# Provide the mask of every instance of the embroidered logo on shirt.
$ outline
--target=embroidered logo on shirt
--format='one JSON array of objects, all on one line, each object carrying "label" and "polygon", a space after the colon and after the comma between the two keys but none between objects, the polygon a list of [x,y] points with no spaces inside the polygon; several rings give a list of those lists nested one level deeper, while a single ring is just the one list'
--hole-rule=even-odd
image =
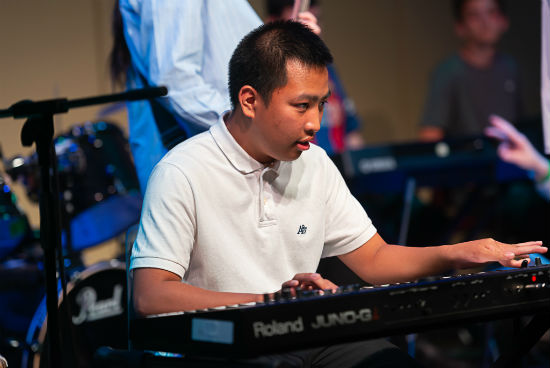
[{"label": "embroidered logo on shirt", "polygon": [[304,225],[300,225],[298,230],[297,234],[302,234],[302,235],[306,233],[307,229],[308,228]]}]

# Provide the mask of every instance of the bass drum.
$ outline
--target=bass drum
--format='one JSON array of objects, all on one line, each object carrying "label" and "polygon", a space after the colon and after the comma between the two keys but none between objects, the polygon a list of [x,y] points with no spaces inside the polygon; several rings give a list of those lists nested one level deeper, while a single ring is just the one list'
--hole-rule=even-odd
[{"label": "bass drum", "polygon": [[[67,304],[62,298],[62,292],[59,297],[59,320],[62,348],[61,352],[64,367],[93,367],[93,356],[97,348],[101,346],[107,346],[125,350],[128,346],[127,303],[126,272],[124,263],[114,260],[99,263],[73,275],[67,286],[67,297],[70,302],[70,314],[67,314]],[[23,355],[21,367],[26,368],[47,367],[47,319],[46,300],[45,297],[37,310],[31,322],[26,338],[28,349]]]}]

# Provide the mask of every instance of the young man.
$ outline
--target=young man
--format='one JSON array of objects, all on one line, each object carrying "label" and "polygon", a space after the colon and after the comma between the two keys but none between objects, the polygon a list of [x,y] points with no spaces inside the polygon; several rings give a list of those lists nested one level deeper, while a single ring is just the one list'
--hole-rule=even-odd
[{"label": "young man", "polygon": [[497,45],[503,34],[508,29],[509,23],[504,11],[502,0],[453,0],[453,7],[455,22],[455,32],[461,43],[458,52],[438,65],[432,76],[419,134],[420,139],[427,141],[436,141],[446,137],[470,136],[483,134],[483,129],[489,125],[489,116],[493,113],[503,117],[507,120],[513,122],[521,115],[521,101],[518,83],[519,78],[516,64],[512,57],[497,52]]},{"label": "young man", "polygon": [[[336,255],[364,280],[376,284],[406,281],[456,268],[494,261],[510,266],[519,266],[529,253],[544,253],[547,249],[539,242],[505,244],[489,239],[439,247],[411,248],[386,244],[359,203],[353,198],[336,168],[323,150],[310,143],[319,129],[325,103],[329,96],[327,65],[332,62],[332,56],[323,41],[306,27],[297,22],[275,22],[260,27],[247,35],[240,43],[232,56],[229,67],[229,89],[233,110],[223,115],[218,124],[172,149],[155,168],[148,183],[139,231],[132,256],[134,303],[136,311],[143,315],[195,309],[263,300],[263,293],[274,292],[284,287],[335,288],[334,284],[314,272],[321,257]],[[354,357],[358,363],[373,347],[359,349],[363,357]],[[385,350],[387,342],[379,341]]]}]

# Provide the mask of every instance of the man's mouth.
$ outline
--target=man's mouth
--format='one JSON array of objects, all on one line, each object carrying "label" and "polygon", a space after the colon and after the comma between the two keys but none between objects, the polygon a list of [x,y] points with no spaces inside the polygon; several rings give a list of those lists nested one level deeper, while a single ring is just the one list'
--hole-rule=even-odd
[{"label": "man's mouth", "polygon": [[309,139],[307,139],[305,140],[299,141],[298,140],[296,145],[299,150],[304,151],[308,150],[310,147],[310,143]]}]

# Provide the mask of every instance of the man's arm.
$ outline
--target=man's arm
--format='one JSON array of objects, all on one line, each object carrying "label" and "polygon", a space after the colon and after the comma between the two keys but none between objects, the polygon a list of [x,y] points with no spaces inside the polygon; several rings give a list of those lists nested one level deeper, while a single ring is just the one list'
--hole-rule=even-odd
[{"label": "man's arm", "polygon": [[[132,287],[134,309],[137,314],[142,316],[154,314],[193,310],[251,302],[260,302],[264,300],[263,294],[218,292],[196,287],[182,282],[179,276],[171,272],[154,268],[139,268],[134,270]],[[321,289],[336,289],[337,286],[317,273],[303,273],[295,275],[292,279],[282,283],[282,288],[289,288],[294,290],[299,287],[304,290]]]},{"label": "man's arm", "polygon": [[410,247],[388,244],[376,233],[372,238],[362,246],[355,250],[339,257],[346,265],[360,277],[367,282],[375,284],[381,284],[411,281],[423,277],[440,274],[448,270],[466,268],[490,262],[496,261],[507,267],[520,267],[523,260],[528,258],[529,253],[546,253],[547,249],[540,241],[515,244],[508,244],[499,242],[492,239],[484,239],[450,245],[427,247]]},{"label": "man's arm", "polygon": [[180,311],[201,309],[250,302],[255,302],[263,300],[263,295],[257,294],[218,292],[208,290],[193,286],[182,282],[179,276],[171,272],[160,269],[152,268],[139,268],[133,270],[133,285],[132,285],[134,309],[138,315],[147,315]]}]

